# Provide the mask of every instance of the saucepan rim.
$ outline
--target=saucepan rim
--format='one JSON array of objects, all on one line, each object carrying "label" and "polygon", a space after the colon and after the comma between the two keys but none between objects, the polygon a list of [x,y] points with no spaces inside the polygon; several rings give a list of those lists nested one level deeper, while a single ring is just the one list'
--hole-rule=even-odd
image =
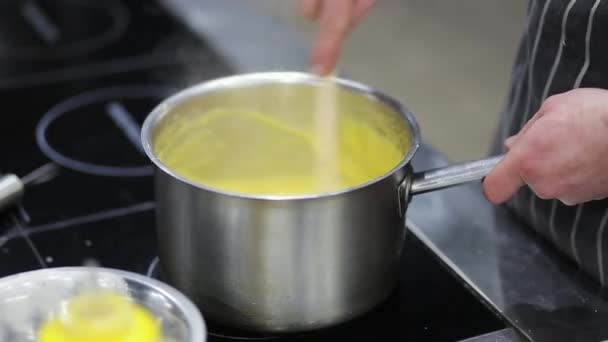
[{"label": "saucepan rim", "polygon": [[292,84],[313,84],[319,82],[328,82],[327,78],[303,72],[286,71],[278,72],[260,72],[240,74],[212,79],[184,89],[169,97],[155,107],[146,118],[143,124],[141,132],[142,145],[147,156],[159,169],[178,180],[196,188],[228,196],[256,200],[281,201],[293,201],[325,198],[338,196],[368,187],[385,179],[407,166],[419,148],[421,142],[419,126],[414,116],[407,107],[392,97],[372,87],[356,81],[338,77],[330,77],[330,81],[346,89],[363,95],[374,101],[379,101],[401,115],[406,122],[412,135],[409,150],[399,163],[384,174],[357,185],[334,191],[299,195],[282,195],[250,194],[229,191],[205,185],[191,180],[176,173],[159,159],[154,152],[152,142],[155,126],[174,108],[187,100],[217,91],[245,86],[279,83]]}]

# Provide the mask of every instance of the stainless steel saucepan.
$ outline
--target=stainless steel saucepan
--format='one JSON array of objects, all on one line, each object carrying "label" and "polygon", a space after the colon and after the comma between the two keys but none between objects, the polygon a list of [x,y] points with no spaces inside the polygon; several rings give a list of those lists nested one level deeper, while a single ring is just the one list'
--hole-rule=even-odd
[{"label": "stainless steel saucepan", "polygon": [[[196,302],[207,318],[234,327],[260,331],[285,332],[304,331],[335,325],[365,313],[389,296],[396,286],[399,259],[405,232],[404,216],[411,196],[483,178],[500,160],[501,156],[414,174],[409,163],[420,145],[420,134],[417,122],[408,109],[394,99],[365,85],[344,79],[326,79],[303,73],[273,72],[241,75],[213,80],[185,90],[169,98],[153,110],[143,125],[142,136],[145,151],[157,168],[155,184],[156,189],[160,261],[169,282]],[[186,179],[162,163],[155,154],[155,136],[177,122],[187,123],[192,117],[216,108],[248,108],[264,113],[281,113],[294,120],[309,120],[318,105],[315,101],[325,86],[334,91],[335,109],[339,114],[355,115],[373,125],[380,121],[392,123],[375,129],[392,138],[403,148],[403,160],[387,173],[358,186],[331,193],[301,196],[256,196],[223,191]]]}]

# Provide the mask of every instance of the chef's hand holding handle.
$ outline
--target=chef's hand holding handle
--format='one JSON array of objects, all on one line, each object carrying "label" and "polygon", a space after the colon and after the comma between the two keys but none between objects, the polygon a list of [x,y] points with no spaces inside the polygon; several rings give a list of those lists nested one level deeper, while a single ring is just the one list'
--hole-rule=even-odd
[{"label": "chef's hand holding handle", "polygon": [[402,215],[404,214],[410,199],[414,195],[447,188],[469,182],[483,179],[504,157],[504,155],[500,155],[488,158],[469,162],[455,164],[443,167],[415,173],[413,175],[406,178],[399,188],[399,210]]}]

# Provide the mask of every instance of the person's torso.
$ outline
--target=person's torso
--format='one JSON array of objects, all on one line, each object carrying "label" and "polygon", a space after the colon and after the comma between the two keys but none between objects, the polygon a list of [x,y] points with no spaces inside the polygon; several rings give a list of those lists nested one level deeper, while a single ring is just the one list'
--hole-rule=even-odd
[{"label": "person's torso", "polygon": [[[547,97],[581,87],[608,88],[608,0],[530,0],[527,25],[514,66],[512,84],[507,105],[503,113],[493,152],[497,153],[503,150],[503,142],[507,137],[517,133],[534,114]],[[527,188],[523,188],[508,204],[519,217],[571,258],[603,285],[608,285],[608,204],[608,200],[596,201],[573,207],[569,207],[556,200],[540,200]]]}]

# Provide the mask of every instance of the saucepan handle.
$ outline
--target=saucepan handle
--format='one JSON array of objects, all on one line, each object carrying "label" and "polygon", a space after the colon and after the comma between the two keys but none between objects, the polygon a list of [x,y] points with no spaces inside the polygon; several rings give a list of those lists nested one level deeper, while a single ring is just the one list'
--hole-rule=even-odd
[{"label": "saucepan handle", "polygon": [[504,157],[504,155],[500,155],[489,158],[457,164],[453,164],[448,166],[410,174],[401,184],[398,189],[398,209],[401,216],[405,218],[405,213],[411,197],[415,195],[463,184],[468,182],[483,179]]},{"label": "saucepan handle", "polygon": [[462,163],[416,173],[412,177],[409,187],[409,196],[442,189],[481,179],[484,177],[503,159],[504,155],[500,155],[484,159]]}]

